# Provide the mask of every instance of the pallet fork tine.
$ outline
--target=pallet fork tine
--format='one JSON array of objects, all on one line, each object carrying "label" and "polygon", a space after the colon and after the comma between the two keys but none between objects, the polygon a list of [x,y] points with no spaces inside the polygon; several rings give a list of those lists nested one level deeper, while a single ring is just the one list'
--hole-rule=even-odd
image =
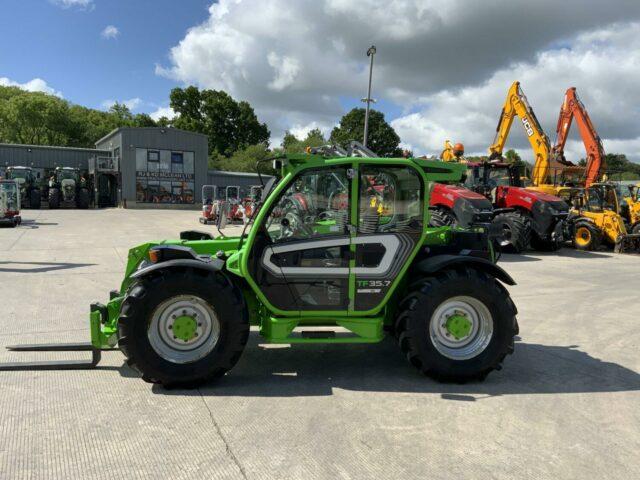
[{"label": "pallet fork tine", "polygon": [[[24,362],[14,362],[0,363],[0,371],[53,370],[80,370],[96,368],[101,359],[101,355],[102,351],[109,351],[118,350],[118,347],[100,348],[96,347],[92,342],[81,342],[77,343],[49,343],[27,344],[11,345],[6,347],[7,350],[25,352],[68,352],[91,351],[91,360],[59,360]],[[106,318],[107,310],[105,306],[99,303],[91,304],[91,321],[92,339],[99,330],[99,326],[101,319]]]},{"label": "pallet fork tine", "polygon": [[50,351],[54,352],[69,351],[91,351],[92,355],[91,360],[63,360],[24,362],[16,362],[0,363],[0,371],[21,370],[76,370],[91,369],[95,368],[101,359],[101,350],[94,347],[89,343],[64,343],[62,344],[34,344],[16,345],[5,347],[9,350],[14,351]]}]

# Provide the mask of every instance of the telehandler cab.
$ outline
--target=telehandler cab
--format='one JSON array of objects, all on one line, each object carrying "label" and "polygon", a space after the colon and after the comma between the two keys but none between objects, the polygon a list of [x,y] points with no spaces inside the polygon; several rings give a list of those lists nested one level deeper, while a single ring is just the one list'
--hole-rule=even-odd
[{"label": "telehandler cab", "polygon": [[[420,371],[438,380],[460,382],[483,379],[490,371],[499,369],[506,355],[512,353],[517,329],[516,308],[503,284],[514,285],[513,279],[495,263],[485,231],[429,227],[429,196],[434,181],[461,181],[466,166],[411,158],[358,158],[315,155],[290,155],[274,160],[282,178],[272,178],[265,187],[249,233],[236,237],[211,238],[207,233],[182,232],[179,239],[145,243],[130,249],[124,279],[107,304],[92,303],[90,316],[91,344],[74,345],[33,345],[10,347],[16,350],[92,350],[93,362],[74,362],[1,365],[0,369],[92,368],[98,363],[102,349],[121,349],[129,365],[141,373],[143,380],[171,387],[191,387],[222,376],[236,364],[247,342],[250,325],[256,325],[265,341],[275,343],[374,343],[383,340],[386,331],[394,333],[403,355]],[[376,208],[370,179],[385,176],[385,209]]]}]

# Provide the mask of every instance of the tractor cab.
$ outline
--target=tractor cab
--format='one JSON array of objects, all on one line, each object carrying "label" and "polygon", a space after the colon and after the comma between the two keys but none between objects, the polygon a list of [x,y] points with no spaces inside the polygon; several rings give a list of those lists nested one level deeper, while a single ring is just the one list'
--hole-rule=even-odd
[{"label": "tractor cab", "polygon": [[499,162],[492,161],[488,162],[481,162],[467,163],[467,176],[465,182],[466,187],[484,195],[488,198],[492,198],[495,203],[496,189],[499,187],[509,187],[507,186],[521,187],[521,182],[519,169],[513,165],[505,162]]},{"label": "tractor cab", "polygon": [[27,206],[34,209],[39,209],[41,201],[41,194],[37,184],[36,177],[33,172],[32,168],[21,166],[11,166],[6,169],[5,175],[7,180],[13,180],[17,182],[20,193],[21,201],[21,206]]}]

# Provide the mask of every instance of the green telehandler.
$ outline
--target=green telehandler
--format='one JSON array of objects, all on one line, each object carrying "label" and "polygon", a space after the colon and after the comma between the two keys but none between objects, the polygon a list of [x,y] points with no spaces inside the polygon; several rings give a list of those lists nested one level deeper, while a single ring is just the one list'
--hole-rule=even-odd
[{"label": "green telehandler", "polygon": [[311,154],[275,158],[273,167],[282,174],[269,180],[255,211],[250,229],[239,236],[213,238],[210,234],[192,231],[181,232],[180,239],[150,242],[131,248],[120,290],[112,291],[108,304],[92,303],[89,316],[91,343],[12,346],[10,350],[91,351],[93,360],[2,364],[1,370],[94,368],[104,350],[121,350],[128,365],[140,373],[143,380],[169,387],[193,387],[222,376],[236,364],[247,342],[250,326],[257,326],[264,341],[274,343],[375,343],[392,333],[409,362],[425,374],[441,381],[463,382],[483,379],[490,371],[499,369],[506,355],[512,353],[518,328],[515,306],[504,285],[515,285],[514,280],[497,265],[485,229],[429,228],[429,198],[434,181],[460,182],[466,166],[412,158],[365,158]]}]

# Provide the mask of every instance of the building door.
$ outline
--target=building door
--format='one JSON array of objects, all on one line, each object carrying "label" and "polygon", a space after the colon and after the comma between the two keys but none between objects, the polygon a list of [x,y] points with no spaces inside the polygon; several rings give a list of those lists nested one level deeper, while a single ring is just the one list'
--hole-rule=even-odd
[{"label": "building door", "polygon": [[98,174],[97,179],[97,206],[100,208],[111,207],[115,207],[117,202],[117,179],[115,175],[109,174]]}]

